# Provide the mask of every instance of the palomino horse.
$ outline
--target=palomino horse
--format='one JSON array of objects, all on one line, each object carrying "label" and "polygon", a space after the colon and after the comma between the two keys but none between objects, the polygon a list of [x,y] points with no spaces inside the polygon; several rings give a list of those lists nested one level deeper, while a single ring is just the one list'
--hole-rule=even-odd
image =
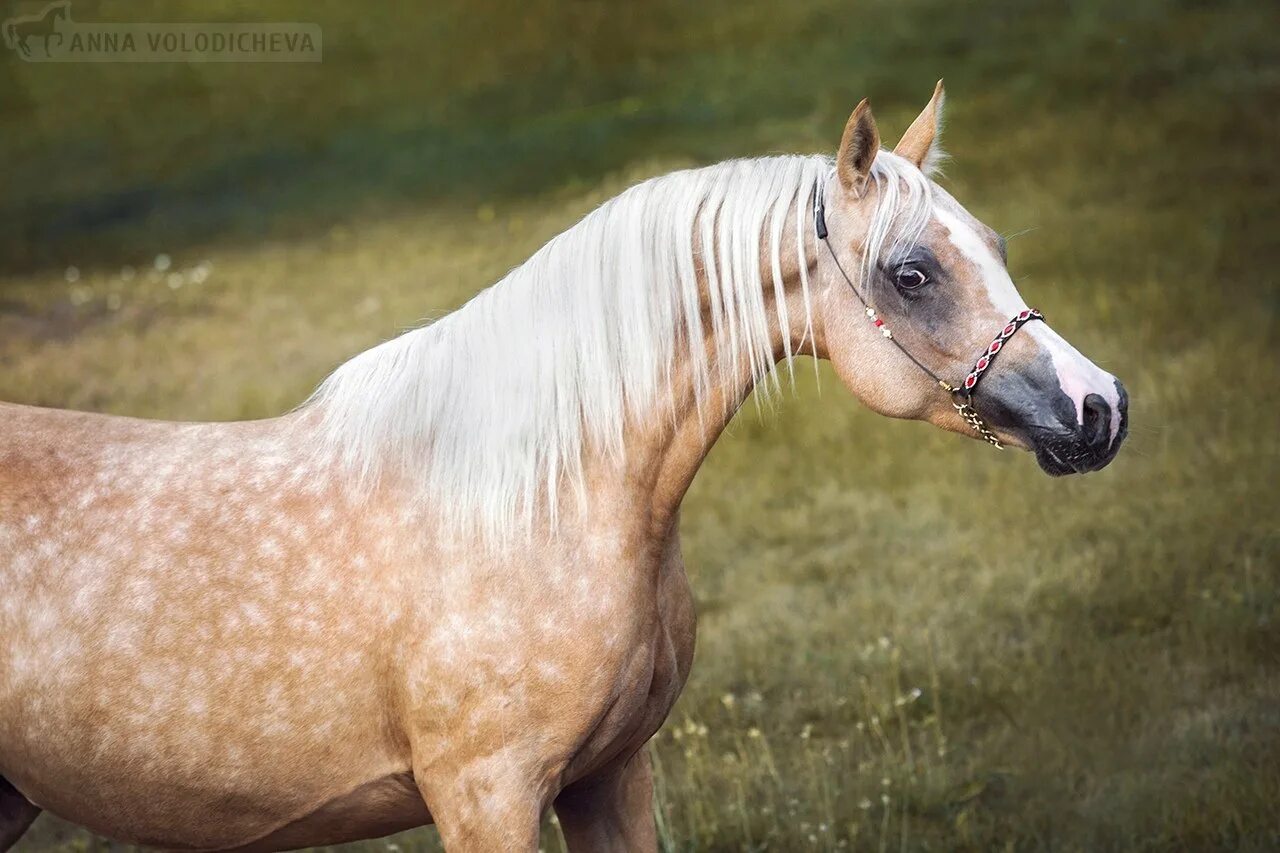
[{"label": "palomino horse", "polygon": [[836,158],[791,156],[730,162],[649,180],[604,204],[455,314],[363,353],[339,368],[301,409],[278,419],[230,424],[173,424],[0,405],[0,769],[0,842],[12,842],[42,807],[111,837],[181,849],[278,849],[376,836],[434,821],[449,850],[533,850],[544,810],[554,806],[572,850],[655,849],[650,766],[643,747],[668,714],[689,673],[696,625],[677,535],[680,502],[710,447],[751,389],[775,383],[775,365],[799,353],[829,359],[850,391],[878,412],[1033,450],[1050,474],[1096,470],[1111,461],[1126,431],[1124,390],[1025,308],[1005,269],[1003,241],[930,180],[942,87],[893,152],[884,151],[865,101],[852,113]]}]

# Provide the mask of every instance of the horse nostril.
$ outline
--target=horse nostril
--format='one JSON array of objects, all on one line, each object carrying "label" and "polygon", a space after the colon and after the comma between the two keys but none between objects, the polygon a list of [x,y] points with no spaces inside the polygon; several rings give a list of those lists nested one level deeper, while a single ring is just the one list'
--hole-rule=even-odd
[{"label": "horse nostril", "polygon": [[1082,430],[1083,437],[1090,448],[1096,451],[1106,450],[1110,437],[1111,407],[1103,397],[1095,393],[1090,393],[1083,399]]}]

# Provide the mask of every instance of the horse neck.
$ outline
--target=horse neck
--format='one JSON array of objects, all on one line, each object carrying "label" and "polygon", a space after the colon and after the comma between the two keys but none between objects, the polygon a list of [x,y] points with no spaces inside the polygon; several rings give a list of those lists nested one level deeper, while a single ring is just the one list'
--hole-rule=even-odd
[{"label": "horse neck", "polygon": [[[699,405],[692,359],[687,352],[677,355],[672,372],[672,394],[629,427],[626,439],[627,456],[622,479],[635,494],[628,496],[647,506],[651,533],[663,538],[671,532],[684,496],[710,450],[757,384],[748,360],[740,354],[717,352],[709,338],[704,344],[711,373],[718,378]],[[785,276],[791,329],[782,330],[775,309],[768,308],[774,370],[788,351],[783,335],[788,337],[792,354],[812,354],[811,341],[805,341],[804,303],[796,274]],[[775,375],[763,380],[772,387]]]}]

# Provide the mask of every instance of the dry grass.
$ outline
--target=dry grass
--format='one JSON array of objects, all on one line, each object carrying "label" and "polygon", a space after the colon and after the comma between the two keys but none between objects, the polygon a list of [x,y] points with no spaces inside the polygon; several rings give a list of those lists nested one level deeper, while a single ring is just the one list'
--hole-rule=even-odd
[{"label": "dry grass", "polygon": [[[698,657],[687,692],[655,744],[661,838],[669,850],[1274,849],[1280,842],[1280,597],[1277,462],[1277,168],[1268,148],[1280,134],[1280,65],[1270,39],[1277,15],[1262,6],[1203,7],[1151,1],[1110,13],[1105,5],[1027,12],[996,4],[981,13],[924,3],[867,9],[863,28],[820,1],[768,17],[752,2],[676,18],[676,29],[591,30],[595,52],[553,63],[554,31],[509,46],[528,79],[504,84],[501,63],[477,68],[454,101],[430,101],[430,129],[396,99],[428,83],[398,84],[396,45],[343,43],[343,21],[321,19],[334,50],[325,70],[374,155],[416,145],[428,163],[340,171],[330,192],[312,188],[342,151],[309,160],[307,147],[331,129],[250,70],[234,72],[259,98],[239,105],[210,70],[186,80],[203,93],[173,121],[193,128],[211,101],[247,130],[234,149],[204,145],[170,185],[193,188],[223,167],[234,184],[242,149],[262,150],[269,130],[304,164],[277,187],[248,186],[245,205],[265,199],[267,220],[218,196],[211,220],[126,220],[62,237],[32,230],[0,270],[0,398],[157,417],[204,419],[259,417],[294,406],[336,362],[420,319],[454,307],[602,199],[642,176],[739,153],[831,147],[854,96],[872,93],[889,138],[924,101],[936,71],[946,71],[952,92],[950,189],[1002,232],[1033,231],[1012,241],[1012,265],[1024,292],[1071,341],[1126,381],[1133,399],[1131,443],[1109,470],[1080,479],[1048,480],[1029,459],[863,412],[825,370],[819,388],[807,369],[774,413],[742,416],[713,452],[686,503],[685,541],[701,618]],[[102,198],[120,190],[99,168],[70,162],[64,196]],[[95,849],[105,843],[45,820],[22,849]],[[71,114],[34,96],[27,108],[59,140],[94,131],[66,129]],[[121,159],[179,149],[185,133],[131,136]],[[505,147],[457,142],[472,128],[503,128]],[[393,839],[401,850],[436,849],[427,829]],[[428,166],[466,175],[434,190]],[[585,160],[546,153],[560,143],[571,153],[602,148]],[[496,102],[513,111],[507,124],[483,108]],[[22,68],[29,92],[53,85]],[[297,121],[276,127],[263,102]],[[562,86],[599,66],[597,83]],[[37,169],[42,155],[31,144],[19,153]],[[435,65],[422,71],[429,84],[450,72]],[[514,162],[485,171],[496,150]]]}]

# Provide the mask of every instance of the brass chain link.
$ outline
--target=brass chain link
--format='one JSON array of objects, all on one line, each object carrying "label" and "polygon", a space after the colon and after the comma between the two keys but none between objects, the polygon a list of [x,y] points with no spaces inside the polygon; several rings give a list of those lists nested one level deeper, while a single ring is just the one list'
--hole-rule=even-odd
[{"label": "brass chain link", "polygon": [[967,400],[963,403],[953,403],[953,406],[964,420],[988,443],[998,450],[1002,450],[1003,446],[997,436],[987,426],[971,403]]},{"label": "brass chain link", "polygon": [[960,393],[959,389],[944,380],[938,380],[938,385],[951,394],[953,398],[952,403],[953,407],[967,424],[978,433],[980,437],[997,450],[1004,450],[1003,446],[998,437],[985,423],[971,403],[971,398],[966,395],[962,403],[955,402],[955,398]]}]

